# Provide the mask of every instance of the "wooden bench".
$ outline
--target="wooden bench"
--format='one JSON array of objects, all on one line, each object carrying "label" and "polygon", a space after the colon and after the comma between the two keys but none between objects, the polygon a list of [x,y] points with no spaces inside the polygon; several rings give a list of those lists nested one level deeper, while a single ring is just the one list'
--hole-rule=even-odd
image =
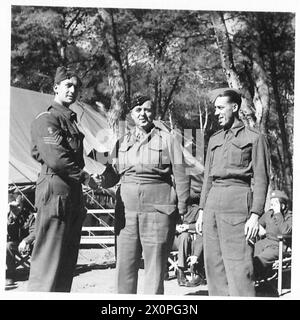
[{"label": "wooden bench", "polygon": [[[81,237],[80,244],[103,244],[107,245],[108,244],[113,245],[115,242],[114,227],[107,227],[98,226],[94,227],[82,227],[82,232],[86,232],[89,234],[87,235],[82,235]],[[107,231],[111,233],[112,234],[106,235],[100,235],[96,233],[103,232]]]},{"label": "wooden bench", "polygon": [[82,231],[88,232],[90,233],[102,231],[107,231],[114,232],[114,227],[108,227],[98,226],[92,227],[88,227],[84,226],[86,227],[82,227]]},{"label": "wooden bench", "polygon": [[115,241],[115,239],[114,235],[110,236],[81,236],[80,244],[103,244],[108,245],[106,244],[114,245]]},{"label": "wooden bench", "polygon": [[114,227],[108,225],[99,217],[104,215],[108,215],[114,218],[113,213],[114,215],[114,209],[88,209],[87,214],[90,214],[96,218],[101,226],[82,226],[82,233],[81,237],[80,244],[93,244],[97,245],[98,244],[103,247],[107,245],[114,245],[115,243]]}]

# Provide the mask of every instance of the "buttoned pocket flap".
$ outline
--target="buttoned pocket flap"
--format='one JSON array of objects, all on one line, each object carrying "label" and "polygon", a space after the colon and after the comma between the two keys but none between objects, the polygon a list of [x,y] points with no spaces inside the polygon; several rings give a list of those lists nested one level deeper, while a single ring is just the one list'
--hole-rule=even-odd
[{"label": "buttoned pocket flap", "polygon": [[240,149],[243,149],[247,147],[247,146],[251,146],[251,142],[247,141],[249,142],[245,142],[236,140],[237,141],[233,141],[232,144]]},{"label": "buttoned pocket flap", "polygon": [[223,142],[216,142],[212,145],[211,149],[212,151],[218,147],[222,146],[223,144]]}]

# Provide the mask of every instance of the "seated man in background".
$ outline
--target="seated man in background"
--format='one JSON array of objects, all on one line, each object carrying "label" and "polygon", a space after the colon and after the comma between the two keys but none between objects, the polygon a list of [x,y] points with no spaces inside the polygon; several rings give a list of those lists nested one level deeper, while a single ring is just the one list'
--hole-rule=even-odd
[{"label": "seated man in background", "polygon": [[[183,286],[192,287],[197,286],[201,284],[206,284],[203,273],[203,247],[202,236],[196,233],[195,226],[195,222],[197,221],[199,208],[197,204],[195,204],[199,202],[199,198],[191,191],[190,204],[188,207],[188,212],[184,215],[182,224],[176,224],[176,232],[173,246],[172,250],[178,250],[178,262],[177,279],[179,286]],[[185,275],[185,271],[190,267],[194,275],[189,282]]]},{"label": "seated man in background", "polygon": [[7,236],[6,259],[6,264],[7,268],[6,273],[6,287],[13,286],[15,285],[16,268],[16,264],[15,255],[19,253],[19,254],[24,255],[30,252],[35,238],[34,231],[34,226],[35,218],[34,214],[27,205],[22,195],[17,193],[9,194],[9,204],[7,226]]},{"label": "seated man in background", "polygon": [[[288,197],[283,191],[277,190],[271,191],[270,204],[270,209],[262,215],[259,221],[259,234],[260,240],[255,244],[254,257],[254,273],[256,279],[261,279],[266,275],[271,268],[275,260],[277,260],[279,256],[279,243],[278,236],[291,235],[292,229],[292,215],[288,208]],[[286,250],[287,246],[291,245],[290,241],[285,240],[283,250]]]}]

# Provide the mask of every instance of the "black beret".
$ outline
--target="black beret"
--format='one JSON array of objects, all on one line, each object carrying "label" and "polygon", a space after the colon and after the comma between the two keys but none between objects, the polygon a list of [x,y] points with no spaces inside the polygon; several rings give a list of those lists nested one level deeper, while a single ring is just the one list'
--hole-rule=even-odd
[{"label": "black beret", "polygon": [[69,79],[73,77],[77,78],[78,84],[80,87],[82,84],[82,83],[79,77],[76,73],[76,72],[72,70],[69,68],[63,67],[65,66],[61,66],[57,68],[54,80],[54,84],[58,84],[62,81],[66,79]]},{"label": "black beret", "polygon": [[131,105],[129,109],[132,110],[134,107],[139,106],[143,104],[147,101],[151,101],[151,98],[147,95],[145,95],[138,93],[134,95],[132,99]]},{"label": "black beret", "polygon": [[212,90],[209,94],[209,98],[212,103],[216,100],[216,98],[223,95],[227,93],[230,94],[238,95],[240,100],[242,95],[241,92],[237,89],[226,87],[224,88],[220,88]]}]

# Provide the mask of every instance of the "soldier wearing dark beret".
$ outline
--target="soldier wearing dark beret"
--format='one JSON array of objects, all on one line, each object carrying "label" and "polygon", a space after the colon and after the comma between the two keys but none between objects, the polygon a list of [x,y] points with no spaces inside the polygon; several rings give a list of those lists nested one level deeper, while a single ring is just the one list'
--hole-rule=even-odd
[{"label": "soldier wearing dark beret", "polygon": [[58,67],[56,73],[54,83],[54,100],[51,106],[44,112],[38,115],[32,124],[31,129],[32,148],[31,152],[34,159],[41,163],[41,170],[36,185],[35,205],[37,209],[37,213],[35,229],[36,238],[31,260],[31,264],[28,287],[29,291],[51,291],[70,292],[72,283],[74,270],[76,265],[81,234],[81,229],[85,214],[81,184],[85,184],[93,188],[97,188],[97,184],[89,174],[83,170],[84,165],[83,154],[83,140],[84,136],[78,129],[76,122],[76,114],[68,107],[76,100],[81,82],[78,76],[68,68]]},{"label": "soldier wearing dark beret", "polygon": [[[120,181],[120,187],[117,193],[116,214],[117,255],[116,278],[117,293],[132,294],[137,293],[138,273],[140,262],[143,255],[145,272],[144,283],[144,294],[164,294],[164,276],[169,252],[173,243],[178,212],[182,216],[186,213],[189,194],[189,179],[185,172],[185,168],[182,162],[182,155],[179,143],[168,131],[163,130],[154,123],[154,106],[149,96],[138,93],[133,96],[130,108],[130,114],[136,126],[118,141],[112,154],[114,170],[107,170],[104,174],[103,187],[111,187]],[[171,181],[174,176],[175,184]]]},{"label": "soldier wearing dark beret", "polygon": [[[279,256],[279,241],[278,236],[282,236],[291,235],[292,229],[292,213],[288,209],[288,202],[289,200],[285,192],[278,190],[271,191],[270,200],[270,209],[261,216],[259,220],[259,227],[260,227],[258,235],[260,240],[255,243],[254,260],[254,266],[255,278],[258,279],[263,278],[270,270],[275,260],[277,260]],[[290,239],[284,239],[283,250],[286,250],[291,244]]]},{"label": "soldier wearing dark beret", "polygon": [[263,134],[254,129],[246,127],[240,119],[238,115],[242,100],[241,94],[238,90],[230,88],[221,88],[212,92],[211,99],[215,106],[215,113],[222,129],[212,135],[209,141],[206,158],[204,180],[201,195],[199,217],[195,227],[201,234],[203,222],[203,231],[204,258],[209,295],[222,296],[255,296],[252,258],[253,250],[251,243],[252,239],[256,237],[259,227],[258,221],[263,212],[269,181],[269,154],[266,140]]}]

